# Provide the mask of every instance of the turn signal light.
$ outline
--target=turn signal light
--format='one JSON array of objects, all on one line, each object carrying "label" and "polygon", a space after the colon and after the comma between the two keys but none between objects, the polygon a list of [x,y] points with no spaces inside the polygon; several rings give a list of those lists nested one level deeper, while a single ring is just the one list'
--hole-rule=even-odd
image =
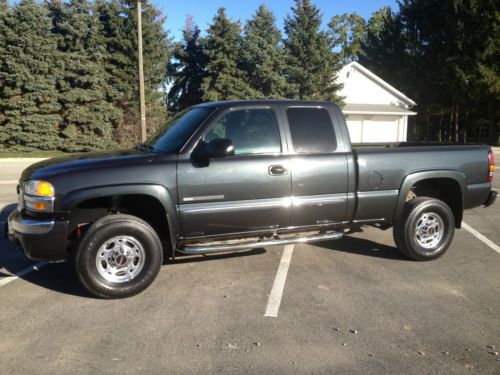
[{"label": "turn signal light", "polygon": [[39,181],[39,182],[35,190],[35,195],[42,196],[53,196],[54,194],[54,190],[51,184],[45,181]]},{"label": "turn signal light", "polygon": [[34,203],[33,206],[33,208],[37,210],[42,211],[46,210],[47,206],[47,204],[45,203]]},{"label": "turn signal light", "polygon": [[24,190],[26,194],[43,197],[53,197],[55,192],[53,186],[49,182],[40,180],[30,180],[25,183]]}]

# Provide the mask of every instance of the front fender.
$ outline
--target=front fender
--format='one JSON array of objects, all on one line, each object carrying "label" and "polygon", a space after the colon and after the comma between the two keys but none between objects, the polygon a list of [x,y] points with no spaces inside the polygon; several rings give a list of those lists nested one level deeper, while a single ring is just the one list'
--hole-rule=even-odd
[{"label": "front fender", "polygon": [[62,211],[69,211],[83,202],[90,199],[122,195],[145,195],[150,196],[156,199],[161,203],[167,214],[167,219],[169,226],[170,235],[173,248],[175,248],[175,243],[176,239],[180,233],[180,217],[174,200],[169,191],[164,186],[155,184],[126,184],[122,185],[110,185],[91,188],[80,189],[69,192],[63,197],[58,209]]}]

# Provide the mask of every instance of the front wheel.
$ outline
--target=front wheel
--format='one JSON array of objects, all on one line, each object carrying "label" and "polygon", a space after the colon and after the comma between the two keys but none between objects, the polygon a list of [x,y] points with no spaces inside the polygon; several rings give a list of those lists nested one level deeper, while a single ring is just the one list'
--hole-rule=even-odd
[{"label": "front wheel", "polygon": [[139,218],[129,215],[117,214],[104,217],[96,221],[87,231],[81,241],[75,257],[75,265],[77,276],[84,287],[95,296],[102,298],[122,298],[132,296],[146,289],[155,279],[160,269],[162,262],[162,246],[157,234],[151,226]]},{"label": "front wheel", "polygon": [[397,248],[405,255],[414,260],[423,261],[436,259],[443,255],[451,244],[454,234],[455,222],[453,213],[448,205],[442,201],[437,199],[425,197],[418,197],[407,202],[400,221],[395,225],[393,230],[394,238]]}]

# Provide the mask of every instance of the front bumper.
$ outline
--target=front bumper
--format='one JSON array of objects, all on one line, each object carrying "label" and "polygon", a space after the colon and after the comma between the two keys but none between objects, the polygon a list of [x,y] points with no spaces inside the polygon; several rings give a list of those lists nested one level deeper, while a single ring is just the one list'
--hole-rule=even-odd
[{"label": "front bumper", "polygon": [[32,259],[49,261],[62,260],[68,257],[67,249],[68,227],[69,220],[41,219],[35,219],[24,215],[16,209],[11,212],[6,223],[6,228],[5,232],[9,240],[15,241],[19,244],[26,256]]}]

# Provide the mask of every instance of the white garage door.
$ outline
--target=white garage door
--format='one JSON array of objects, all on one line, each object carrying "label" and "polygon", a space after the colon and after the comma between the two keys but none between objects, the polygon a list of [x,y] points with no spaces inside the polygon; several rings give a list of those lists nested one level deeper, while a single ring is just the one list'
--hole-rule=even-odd
[{"label": "white garage door", "polygon": [[394,116],[374,116],[369,120],[365,120],[363,123],[363,142],[397,142],[398,138],[398,117]]},{"label": "white garage door", "polygon": [[349,115],[346,119],[352,144],[353,143],[383,143],[398,142],[398,129],[400,116],[367,115]]},{"label": "white garage door", "polygon": [[361,140],[362,132],[363,116],[357,115],[348,115],[346,119],[347,124],[350,136],[350,139],[352,143],[360,143],[363,141]]}]

